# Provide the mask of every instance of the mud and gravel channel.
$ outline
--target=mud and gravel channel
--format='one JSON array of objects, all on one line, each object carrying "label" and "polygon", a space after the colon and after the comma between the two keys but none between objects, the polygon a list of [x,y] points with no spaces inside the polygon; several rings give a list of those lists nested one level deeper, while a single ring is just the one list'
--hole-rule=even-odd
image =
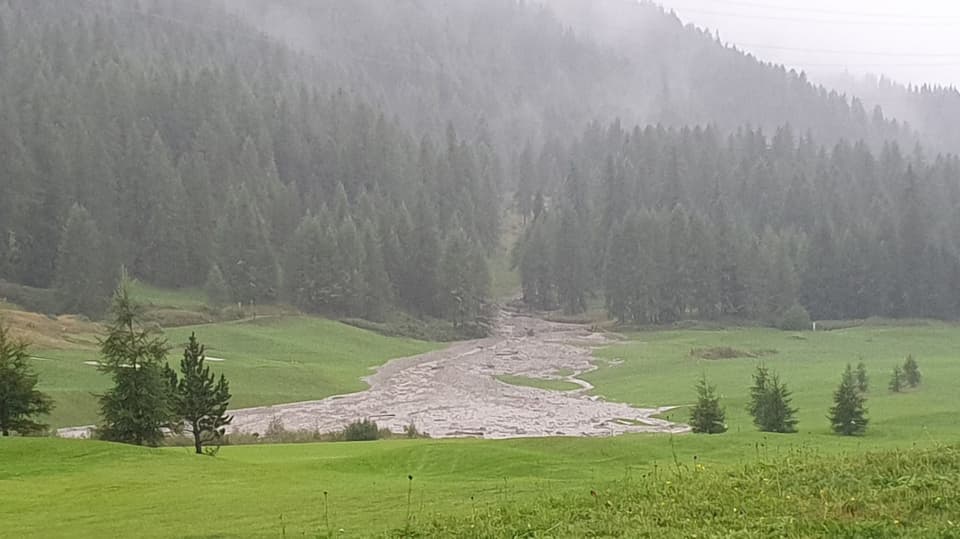
[{"label": "mud and gravel channel", "polygon": [[[272,421],[279,418],[286,429],[332,432],[357,419],[368,418],[395,432],[401,432],[410,424],[434,438],[459,437],[506,438],[560,436],[606,436],[632,432],[684,433],[689,427],[654,417],[671,408],[636,408],[626,404],[609,402],[587,394],[594,388],[577,376],[595,369],[590,348],[610,343],[603,334],[590,332],[585,326],[549,322],[514,311],[501,310],[494,335],[488,338],[456,344],[446,349],[415,357],[393,360],[365,379],[371,388],[358,393],[332,397],[317,401],[235,410],[231,432],[264,433]],[[573,382],[583,389],[573,391],[557,391],[511,385],[495,379],[499,374]]]}]

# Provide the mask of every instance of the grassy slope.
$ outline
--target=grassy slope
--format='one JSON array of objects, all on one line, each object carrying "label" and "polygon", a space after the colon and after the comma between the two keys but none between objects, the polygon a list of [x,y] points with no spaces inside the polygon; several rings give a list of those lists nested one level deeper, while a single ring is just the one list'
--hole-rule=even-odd
[{"label": "grassy slope", "polygon": [[[193,331],[208,346],[208,356],[227,360],[211,364],[216,371],[222,371],[230,380],[234,407],[242,407],[309,400],[365,389],[365,384],[359,379],[370,373],[372,368],[392,358],[414,355],[433,349],[439,345],[406,339],[390,338],[335,322],[318,318],[294,316],[170,329],[165,333],[173,349],[170,356],[172,362],[178,361],[181,346]],[[41,379],[41,389],[51,394],[57,401],[57,407],[50,421],[54,427],[94,423],[97,416],[95,399],[92,394],[108,387],[108,380],[85,361],[97,361],[96,349],[81,350],[34,350],[35,354],[48,359],[35,364]]]},{"label": "grassy slope", "polygon": [[[43,440],[0,440],[0,520],[10,524],[11,536],[90,537],[123,535],[137,521],[138,536],[277,537],[283,520],[290,537],[324,531],[323,491],[329,491],[330,527],[353,537],[403,527],[406,523],[408,474],[415,475],[413,497],[414,531],[424,535],[497,536],[581,536],[590,533],[668,536],[658,525],[670,526],[672,534],[760,537],[780,532],[787,536],[896,536],[900,534],[960,537],[951,514],[957,514],[956,450],[927,452],[923,449],[960,442],[954,381],[960,379],[960,362],[953,357],[960,329],[945,324],[907,327],[857,328],[831,332],[796,334],[760,329],[636,333],[628,342],[598,351],[600,358],[625,360],[585,376],[601,395],[641,405],[679,404],[692,399],[692,384],[704,371],[724,394],[731,431],[721,436],[629,436],[612,439],[560,439],[499,441],[393,441],[365,444],[226,447],[217,459],[194,458],[183,449],[145,450],[96,443]],[[286,377],[288,370],[334,383],[354,382],[366,369],[355,357],[396,351],[397,340],[385,339],[371,351],[369,334],[331,322],[299,318],[270,318],[252,322],[199,327],[199,333],[231,377],[258,385],[256,399],[289,394],[291,384],[312,392],[317,385]],[[745,350],[778,350],[763,360],[782,374],[800,409],[800,435],[768,435],[754,432],[743,409],[755,359],[704,361],[690,357],[690,350],[724,346]],[[860,439],[829,435],[824,417],[844,364],[863,356],[872,374],[869,433]],[[890,369],[910,352],[917,357],[926,378],[917,391],[893,396],[885,388]],[[868,450],[915,448],[911,454],[863,457]],[[170,332],[172,344],[185,339],[191,328]],[[712,475],[693,475],[694,463],[705,465]],[[330,362],[309,363],[319,349]],[[652,475],[661,481],[622,482]],[[749,511],[749,517],[731,516],[733,508]],[[676,467],[680,463],[683,475],[669,479]],[[354,375],[339,369],[347,361]],[[683,421],[686,410],[673,413]],[[134,490],[138,496],[116,496]]]},{"label": "grassy slope", "polygon": [[489,441],[394,441],[371,443],[226,447],[216,459],[192,456],[186,449],[153,450],[82,441],[13,439],[0,441],[0,520],[10,537],[116,537],[128,535],[135,525],[137,537],[279,537],[284,526],[288,537],[316,536],[325,531],[324,492],[328,493],[330,527],[345,537],[367,536],[406,527],[408,474],[412,474],[411,528],[424,536],[517,536],[527,531],[553,532],[527,536],[586,536],[590,531],[635,536],[655,528],[670,528],[673,535],[688,537],[697,532],[729,537],[724,531],[751,529],[758,538],[777,530],[793,536],[838,536],[836,526],[895,533],[901,525],[960,532],[948,522],[960,507],[960,453],[942,448],[871,457],[860,454],[839,458],[806,449],[771,450],[761,455],[759,464],[744,465],[694,461],[687,450],[679,448],[675,467],[668,438],[623,437],[616,439],[588,439]]},{"label": "grassy slope", "polygon": [[[960,364],[956,344],[960,338],[960,327],[933,324],[919,327],[864,327],[836,331],[798,334],[764,329],[743,329],[727,331],[676,331],[633,334],[629,342],[597,351],[600,358],[624,360],[620,365],[605,364],[598,370],[583,377],[598,388],[596,392],[609,398],[639,405],[666,405],[691,403],[694,398],[693,385],[704,371],[723,396],[731,433],[746,432],[753,428],[745,409],[751,378],[757,359],[700,360],[690,356],[691,349],[729,346],[741,350],[777,350],[761,360],[778,372],[794,393],[794,405],[799,408],[800,430],[799,439],[818,441],[830,437],[825,418],[842,371],[848,361],[854,364],[862,357],[869,371],[871,384],[867,405],[871,421],[864,447],[903,446],[913,441],[960,441],[960,423],[956,418],[957,403],[956,385],[960,377]],[[902,362],[909,353],[916,357],[925,376],[922,388],[901,394],[891,394],[886,387],[894,365]],[[672,416],[682,421],[688,417],[687,409],[674,411]]]}]

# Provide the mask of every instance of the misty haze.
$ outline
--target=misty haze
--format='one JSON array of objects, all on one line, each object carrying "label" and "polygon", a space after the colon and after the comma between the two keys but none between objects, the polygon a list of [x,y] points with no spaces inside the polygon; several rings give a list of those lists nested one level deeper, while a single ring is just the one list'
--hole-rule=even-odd
[{"label": "misty haze", "polygon": [[13,538],[480,537],[953,537],[960,534],[960,112],[960,5],[945,1],[699,0],[0,0],[0,536]]}]

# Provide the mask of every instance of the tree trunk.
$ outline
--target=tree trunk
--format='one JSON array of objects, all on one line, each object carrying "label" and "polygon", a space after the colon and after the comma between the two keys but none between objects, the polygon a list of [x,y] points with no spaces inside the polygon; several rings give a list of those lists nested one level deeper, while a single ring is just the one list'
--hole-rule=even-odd
[{"label": "tree trunk", "polygon": [[195,448],[196,454],[201,455],[203,454],[201,439],[201,435],[198,424],[194,423],[193,426],[193,433],[195,441]]}]

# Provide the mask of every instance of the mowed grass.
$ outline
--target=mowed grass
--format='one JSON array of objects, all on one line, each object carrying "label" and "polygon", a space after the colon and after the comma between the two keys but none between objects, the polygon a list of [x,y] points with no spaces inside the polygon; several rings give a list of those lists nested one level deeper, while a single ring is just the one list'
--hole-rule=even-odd
[{"label": "mowed grass", "polygon": [[502,375],[495,377],[500,381],[512,385],[557,391],[571,391],[581,389],[581,386],[571,382],[563,380],[544,379],[527,377],[514,375]]},{"label": "mowed grass", "polygon": [[158,287],[134,279],[130,284],[130,295],[140,304],[151,307],[161,307],[185,309],[202,309],[208,305],[206,293],[201,288],[186,288],[174,289]]},{"label": "mowed grass", "polygon": [[708,453],[720,438],[627,436],[614,439],[480,440],[401,440],[376,442],[224,447],[217,458],[197,456],[182,448],[147,449],[96,442],[43,439],[0,439],[0,515],[5,536],[26,538],[171,537],[328,537],[405,536],[436,537],[582,537],[586,536],[665,537],[883,537],[916,536],[957,537],[960,502],[960,450],[940,447],[873,454],[848,448],[839,455],[808,448],[768,446],[756,455],[752,447],[766,442],[751,433],[724,447],[725,463],[694,457],[690,450],[705,440]]},{"label": "mowed grass", "polygon": [[[613,438],[565,438],[498,441],[470,440],[393,440],[378,442],[223,447],[218,458],[196,457],[183,448],[143,449],[86,441],[0,439],[0,518],[11,537],[108,537],[134,534],[142,537],[304,537],[394,535],[430,537],[581,537],[586,536],[667,537],[960,537],[960,467],[957,383],[960,378],[960,328],[932,323],[926,326],[857,328],[821,333],[792,333],[760,329],[635,333],[623,343],[597,350],[599,370],[583,376],[605,397],[644,406],[685,404],[693,401],[693,385],[702,372],[722,391],[731,429],[724,435],[636,435]],[[356,383],[364,367],[349,374],[358,354],[370,358],[371,334],[316,319],[267,318],[252,322],[185,328],[167,333],[174,345],[196,330],[228,376],[256,388],[256,398],[266,400],[316,388],[287,376],[287,368],[338,385]],[[794,405],[800,408],[800,434],[776,435],[755,432],[744,409],[753,368],[761,360],[777,371],[794,392]],[[842,369],[862,356],[872,375],[868,404],[871,422],[866,436],[848,438],[830,434],[825,416]],[[893,395],[886,388],[889,372],[909,354],[917,357],[925,378],[920,389]],[[728,347],[764,357],[701,360],[691,350]],[[396,340],[384,339],[376,350],[399,356]],[[318,348],[329,361],[309,364]],[[669,414],[683,422],[689,413],[683,408]],[[412,342],[412,348],[433,346]]]},{"label": "mowed grass", "polygon": [[[390,359],[415,355],[439,348],[439,344],[384,336],[325,319],[302,316],[288,316],[169,329],[164,334],[172,348],[169,355],[170,363],[177,367],[185,343],[192,332],[206,345],[208,357],[224,361],[210,361],[213,371],[225,373],[231,385],[232,406],[236,408],[320,399],[333,395],[361,391],[368,386],[360,379]],[[34,364],[42,382],[40,388],[56,400],[56,409],[48,421],[55,427],[91,424],[98,418],[95,394],[109,387],[109,379],[88,363],[99,360],[98,350],[89,348],[74,350],[32,350],[33,355],[40,357]]]},{"label": "mowed grass", "polygon": [[[761,361],[777,372],[793,393],[793,405],[799,409],[799,434],[793,436],[798,440],[833,439],[826,416],[845,365],[863,360],[871,377],[867,400],[870,422],[866,436],[860,439],[864,447],[904,447],[916,442],[942,441],[949,442],[960,441],[960,422],[957,418],[960,401],[956,388],[960,378],[960,328],[953,325],[931,323],[923,326],[901,327],[862,327],[833,331],[793,333],[767,329],[738,329],[723,331],[668,331],[630,334],[627,342],[598,350],[596,354],[601,360],[599,369],[582,377],[597,387],[596,393],[611,399],[642,406],[687,405],[695,400],[694,384],[703,373],[722,395],[731,436],[753,430],[752,421],[745,409],[755,366]],[[918,360],[924,378],[921,387],[899,394],[892,393],[886,388],[894,366],[902,363],[909,353]],[[710,360],[700,359],[690,351],[723,347],[754,353],[762,357]],[[667,416],[684,422],[689,416],[688,408],[671,412]]]}]

